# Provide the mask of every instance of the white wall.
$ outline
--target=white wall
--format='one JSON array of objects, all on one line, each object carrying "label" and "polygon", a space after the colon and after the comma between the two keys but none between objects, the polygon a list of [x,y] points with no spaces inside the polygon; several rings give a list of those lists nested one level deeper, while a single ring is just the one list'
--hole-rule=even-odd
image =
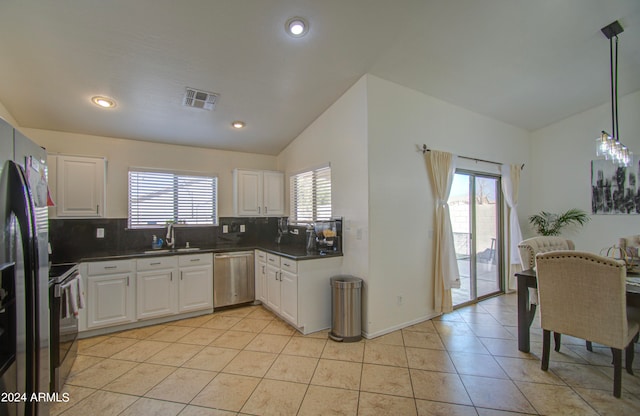
[{"label": "white wall", "polygon": [[[278,157],[278,168],[289,174],[330,161],[332,168],[333,202],[334,214],[344,216],[346,223],[343,271],[365,279],[363,295],[363,329],[367,337],[380,335],[436,315],[433,309],[433,248],[429,233],[433,228],[433,201],[428,174],[422,153],[417,148],[424,143],[434,149],[450,151],[463,155],[509,163],[529,163],[529,132],[487,118],[373,76],[367,75],[362,78],[285,149]],[[475,168],[479,171],[497,172],[495,165],[478,164],[466,161],[465,168]],[[526,207],[528,186],[526,168],[522,179],[520,205]],[[397,295],[402,297],[402,304],[398,306]]]},{"label": "white wall", "polygon": [[327,110],[321,115],[292,142],[285,149],[278,157],[278,169],[285,171],[287,192],[289,188],[289,179],[290,174],[330,162],[332,171],[332,207],[334,216],[342,216],[345,221],[343,233],[343,273],[355,275],[364,279],[363,302],[366,303],[368,284],[368,214],[367,145],[366,76],[357,82]]},{"label": "white wall", "polygon": [[[152,167],[188,171],[218,173],[219,199],[218,203],[219,217],[233,216],[232,169],[237,168],[266,169],[273,171],[276,167],[276,157],[272,156],[156,143],[43,130],[25,128],[20,130],[37,143],[47,149],[48,154],[61,154],[105,157],[107,161],[107,187],[106,216],[110,218],[127,218],[128,191],[127,176],[129,167]],[[55,181],[50,181],[50,186],[55,199]],[[55,177],[55,165],[50,167],[50,177]],[[51,210],[50,215],[53,216],[55,210]]]},{"label": "white wall", "polygon": [[[430,235],[434,226],[434,203],[430,180],[422,152],[417,149],[425,143],[429,148],[452,152],[456,154],[506,163],[529,164],[529,132],[485,117],[418,92],[373,76],[367,76],[368,129],[369,203],[369,292],[366,330],[369,336],[379,335],[435,315],[433,303],[433,241]],[[519,206],[527,211],[528,171],[526,166],[522,176]],[[486,171],[486,166],[466,161],[467,168],[477,166],[478,171]],[[402,297],[401,306],[397,300]]]},{"label": "white wall", "polygon": [[[611,133],[610,104],[604,104],[532,133],[532,172],[535,179],[532,183],[530,212],[521,212],[522,217],[543,210],[554,212],[564,211],[570,208],[580,208],[591,214],[591,160],[595,159],[595,141],[602,129]],[[640,215],[591,215],[591,221],[585,227],[577,229],[569,229],[562,234],[567,238],[574,240],[577,249],[599,253],[602,248],[616,244],[619,237],[640,233]],[[640,91],[619,98],[619,123],[621,134],[621,141],[635,153],[637,167],[640,154]],[[532,230],[523,229],[524,234],[533,235]]]}]

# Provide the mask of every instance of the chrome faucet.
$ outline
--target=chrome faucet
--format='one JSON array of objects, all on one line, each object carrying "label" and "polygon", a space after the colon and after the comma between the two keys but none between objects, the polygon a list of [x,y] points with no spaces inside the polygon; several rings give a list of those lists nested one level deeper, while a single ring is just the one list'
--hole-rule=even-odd
[{"label": "chrome faucet", "polygon": [[174,223],[169,223],[167,226],[167,233],[166,238],[165,240],[168,248],[174,248],[175,246],[175,240]]}]

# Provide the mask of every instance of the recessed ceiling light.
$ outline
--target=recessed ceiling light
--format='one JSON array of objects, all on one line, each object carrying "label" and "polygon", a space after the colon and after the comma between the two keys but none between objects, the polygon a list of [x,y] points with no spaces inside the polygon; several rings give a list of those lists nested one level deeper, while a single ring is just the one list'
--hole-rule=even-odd
[{"label": "recessed ceiling light", "polygon": [[239,129],[244,128],[246,124],[242,121],[234,121],[233,123],[232,121],[232,126],[237,129]]},{"label": "recessed ceiling light", "polygon": [[299,17],[293,17],[288,19],[285,25],[285,29],[288,34],[293,37],[301,37],[307,34],[309,30],[309,25],[305,18]]},{"label": "recessed ceiling light", "polygon": [[91,98],[91,101],[95,104],[103,108],[113,108],[117,105],[116,104],[115,100],[112,99],[107,97],[101,96],[95,96]]}]

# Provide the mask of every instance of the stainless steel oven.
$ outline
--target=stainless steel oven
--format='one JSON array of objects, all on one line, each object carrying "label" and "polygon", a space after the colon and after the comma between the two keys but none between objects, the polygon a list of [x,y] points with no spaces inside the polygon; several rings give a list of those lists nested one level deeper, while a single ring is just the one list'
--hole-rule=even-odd
[{"label": "stainless steel oven", "polygon": [[[75,360],[77,355],[78,320],[77,311],[77,300],[71,299],[72,296],[76,296],[77,290],[81,290],[79,283],[80,277],[77,264],[51,265],[50,272],[49,288],[50,306],[50,331],[51,347],[50,351],[51,363],[50,392],[60,392]],[[75,289],[71,290],[73,285],[77,285]]]}]

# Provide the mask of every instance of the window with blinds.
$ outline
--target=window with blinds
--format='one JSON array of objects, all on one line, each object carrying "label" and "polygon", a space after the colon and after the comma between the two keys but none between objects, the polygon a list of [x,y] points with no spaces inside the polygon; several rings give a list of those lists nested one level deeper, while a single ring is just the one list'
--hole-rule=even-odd
[{"label": "window with blinds", "polygon": [[217,202],[217,177],[207,176],[190,173],[164,172],[159,171],[129,170],[129,198],[128,211],[130,228],[163,227],[169,222],[190,225],[218,225]]},{"label": "window with blinds", "polygon": [[329,165],[318,169],[303,172],[290,177],[290,220],[298,222],[311,222],[331,219],[332,214],[331,193],[331,169]]}]

